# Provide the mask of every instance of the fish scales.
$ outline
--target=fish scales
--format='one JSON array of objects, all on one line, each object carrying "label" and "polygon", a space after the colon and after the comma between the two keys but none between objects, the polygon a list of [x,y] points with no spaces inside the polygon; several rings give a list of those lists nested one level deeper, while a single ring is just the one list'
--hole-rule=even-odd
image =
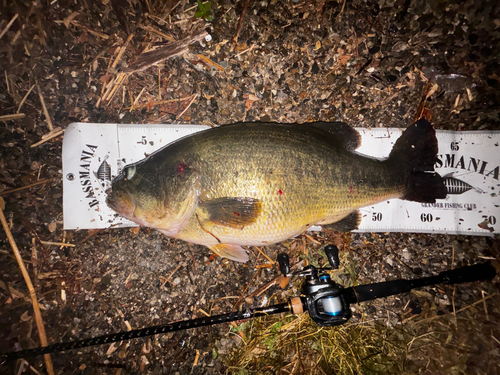
[{"label": "fish scales", "polygon": [[170,236],[206,246],[223,256],[238,260],[247,260],[240,246],[263,245],[280,242],[303,232],[313,225],[326,225],[338,222],[356,209],[388,199],[405,196],[411,177],[406,173],[402,173],[400,154],[384,162],[358,154],[348,148],[343,132],[330,133],[320,127],[303,125],[259,124],[242,123],[215,128],[186,137],[153,154],[149,158],[130,167],[130,180],[117,178],[107,201],[114,210],[141,224],[154,227]]},{"label": "fish scales", "polygon": [[[242,245],[253,245],[278,242],[299,234],[315,223],[332,221],[344,216],[361,205],[369,204],[382,195],[386,198],[396,196],[402,191],[403,181],[395,185],[393,171],[384,166],[380,161],[359,156],[325,141],[320,141],[308,132],[272,131],[268,128],[256,129],[241,127],[237,132],[222,128],[217,132],[207,132],[205,136],[193,138],[193,149],[198,150],[196,159],[190,161],[195,169],[202,171],[202,185],[204,189],[200,200],[207,200],[222,197],[252,197],[263,201],[262,213],[256,222],[239,230],[214,225],[207,229],[223,243],[233,243],[237,241]],[[214,242],[215,238],[206,232],[193,235],[201,229],[194,216],[188,228],[179,233],[178,238],[185,239],[203,237],[202,241]],[[373,180],[373,174],[378,174],[378,180]]]}]

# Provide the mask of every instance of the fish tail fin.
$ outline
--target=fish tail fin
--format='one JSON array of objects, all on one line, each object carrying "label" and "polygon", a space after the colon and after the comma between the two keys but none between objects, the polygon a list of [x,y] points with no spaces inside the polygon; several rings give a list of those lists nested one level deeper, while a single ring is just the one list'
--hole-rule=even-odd
[{"label": "fish tail fin", "polygon": [[396,142],[389,156],[388,162],[396,168],[402,169],[404,176],[406,189],[401,199],[425,203],[434,203],[436,199],[445,199],[447,194],[445,184],[441,176],[434,171],[434,166],[437,160],[438,144],[435,134],[435,130],[429,122],[423,119],[420,119],[405,130],[401,136]]}]

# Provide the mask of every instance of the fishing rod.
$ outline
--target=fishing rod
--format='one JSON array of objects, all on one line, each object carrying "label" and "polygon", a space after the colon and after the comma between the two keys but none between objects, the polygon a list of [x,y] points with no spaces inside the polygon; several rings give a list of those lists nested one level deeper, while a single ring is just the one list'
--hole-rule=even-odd
[{"label": "fishing rod", "polygon": [[283,313],[300,314],[304,312],[308,312],[313,321],[323,327],[329,327],[344,324],[351,318],[350,304],[358,303],[403,293],[409,292],[413,289],[438,284],[455,284],[492,279],[496,274],[495,268],[489,263],[482,263],[442,272],[437,275],[415,279],[402,279],[358,286],[345,288],[333,281],[325,271],[338,269],[339,265],[338,248],[333,245],[327,245],[324,250],[331,267],[325,268],[318,268],[311,265],[307,266],[300,271],[290,272],[289,257],[284,253],[277,255],[281,273],[286,277],[296,276],[305,277],[300,296],[290,298],[288,302],[267,307],[247,309],[220,315],[180,321],[135,330],[127,331],[80,340],[53,344],[43,347],[0,354],[0,365],[12,360],[55,352],[63,351],[122,341],[159,334],[264,316]]}]

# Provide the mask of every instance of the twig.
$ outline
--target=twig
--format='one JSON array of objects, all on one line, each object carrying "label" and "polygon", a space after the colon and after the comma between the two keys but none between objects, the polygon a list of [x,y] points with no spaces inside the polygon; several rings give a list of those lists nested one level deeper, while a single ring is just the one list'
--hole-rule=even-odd
[{"label": "twig", "polygon": [[185,112],[187,111],[194,101],[198,96],[198,94],[194,94],[193,98],[191,100],[186,107],[176,118],[176,120],[180,119]]},{"label": "twig", "polygon": [[233,311],[239,308],[240,304],[240,302],[243,298],[244,295],[252,283],[252,282],[259,273],[260,269],[258,269],[254,274],[251,279],[248,283],[246,287],[240,296],[238,300],[233,306]]},{"label": "twig", "polygon": [[500,342],[495,336],[491,335],[491,337],[495,340],[493,341],[498,342],[496,343],[500,345]]},{"label": "twig", "polygon": [[355,38],[356,48],[356,59],[359,59],[359,48],[358,39],[356,31],[354,27],[352,27],[353,31],[353,34]]},{"label": "twig", "polygon": [[[492,298],[498,295],[498,293],[494,293],[490,295],[485,297],[481,299],[456,311],[457,314],[478,304],[483,303],[488,299]],[[419,323],[418,324],[430,321],[446,316],[447,315],[437,315],[432,317],[416,321],[415,320],[415,324]],[[411,317],[407,319],[406,319],[401,322],[401,324],[404,324],[407,320],[411,319]]]},{"label": "twig", "polygon": [[62,130],[58,130],[55,132],[51,132],[43,136],[47,138],[45,138],[38,142],[30,146],[32,148],[39,146],[39,145],[44,143],[64,133],[64,129],[60,129]]},{"label": "twig", "polygon": [[205,38],[209,34],[203,30],[202,31],[198,31],[179,41],[173,42],[168,45],[143,53],[127,68],[123,69],[124,72],[129,73],[144,70],[165,60],[175,56],[180,55],[186,51],[190,45]]},{"label": "twig", "polygon": [[305,236],[312,242],[316,244],[321,245],[321,243],[320,242],[316,240],[312,237],[304,233]]},{"label": "twig", "polygon": [[36,84],[39,96],[42,106],[43,111],[46,118],[48,129],[49,127],[49,131],[51,131],[53,130],[53,126],[43,97],[42,94],[41,90],[37,82]]},{"label": "twig", "polygon": [[10,89],[10,87],[8,75],[6,69],[4,72],[6,84],[6,89],[7,93],[11,94]]},{"label": "twig", "polygon": [[50,178],[48,179],[40,180],[34,183],[21,187],[8,190],[7,190],[0,192],[0,195],[4,195],[15,192],[24,190],[36,186],[43,184],[44,184],[53,180],[54,179]]},{"label": "twig", "polygon": [[416,340],[420,339],[424,337],[435,333],[435,331],[432,331],[421,335],[417,337],[413,337],[409,344],[408,343],[408,347],[407,351],[409,352],[410,351],[412,346],[415,341]]},{"label": "twig", "polygon": [[[130,107],[131,111],[132,109],[136,109],[137,107],[138,102],[144,91],[145,91],[146,87],[143,87],[142,89],[134,101],[132,106]],[[147,105],[144,105],[144,107],[147,107]]]},{"label": "twig", "polygon": [[117,56],[112,65],[112,68],[116,68],[116,67],[127,48],[130,42],[134,35],[133,33],[129,35],[125,43],[120,48],[120,50]]},{"label": "twig", "polygon": [[75,11],[70,14],[70,15],[65,18],[64,17],[63,23],[68,30],[71,23],[79,14],[79,12]]},{"label": "twig", "polygon": [[245,15],[247,8],[249,4],[250,0],[246,0],[241,14],[239,19],[237,27],[236,32],[233,38],[230,50],[231,52],[233,51],[238,39],[240,31],[241,31],[243,19]]},{"label": "twig", "polygon": [[174,270],[165,280],[161,286],[162,289],[168,281],[170,283],[173,285],[174,284],[170,281],[172,277],[178,270],[181,266],[182,265],[178,265]]},{"label": "twig", "polygon": [[225,69],[220,65],[216,63],[210,59],[201,54],[197,54],[197,58],[198,57],[206,62],[211,65],[218,69],[220,71],[224,71]]},{"label": "twig", "polygon": [[[185,13],[190,11],[198,7],[198,5],[194,5],[188,8],[183,11]],[[208,1],[204,1],[204,3],[202,0],[202,4],[206,4],[207,2]]]},{"label": "twig", "polygon": [[62,242],[43,241],[41,241],[41,242],[42,244],[47,245],[52,245],[64,247],[75,247],[76,245],[68,243]]},{"label": "twig", "polygon": [[194,362],[192,366],[192,370],[190,371],[193,371],[194,367],[197,366],[197,363],[199,359],[200,355],[200,352],[197,348],[196,350],[196,354]]},{"label": "twig", "polygon": [[425,108],[425,104],[428,97],[429,90],[430,90],[432,86],[432,82],[430,81],[429,80],[424,88],[421,98],[421,100],[417,108],[414,120],[415,122],[419,120],[421,118]]},{"label": "twig", "polygon": [[345,7],[346,4],[346,0],[344,0],[342,6],[339,16],[341,16],[343,14]]},{"label": "twig", "polygon": [[176,42],[175,38],[164,33],[150,26],[139,25],[138,27],[144,30],[158,35],[167,40],[171,42]]},{"label": "twig", "polygon": [[4,115],[0,116],[0,121],[7,121],[24,118],[25,116],[25,114],[23,113],[18,113],[14,114]]},{"label": "twig", "polygon": [[72,24],[77,27],[78,27],[87,32],[103,39],[108,39],[110,38],[109,35],[95,31],[85,26],[80,24],[79,22],[73,20],[71,23]]},{"label": "twig", "polygon": [[196,264],[193,253],[190,247],[189,249],[190,253],[193,264],[194,272],[196,277],[198,277],[199,276],[197,272]]},{"label": "twig", "polygon": [[249,52],[255,48],[257,46],[254,44],[253,43],[250,47],[242,51],[235,55],[235,57],[237,57],[245,53]]},{"label": "twig", "polygon": [[3,36],[9,29],[17,18],[19,14],[17,12],[2,31],[0,34],[0,40]]},{"label": "twig", "polygon": [[208,317],[212,316],[211,315],[202,309],[200,308],[197,310],[202,313]]},{"label": "twig", "polygon": [[259,247],[255,246],[255,247],[268,261],[272,264],[276,263],[270,259]]},{"label": "twig", "polygon": [[19,113],[21,109],[21,108],[29,95],[35,86],[36,85],[32,85],[31,87],[25,95],[21,101],[18,107],[18,109],[16,113]]},{"label": "twig", "polygon": [[[156,106],[174,102],[179,102],[187,100],[192,100],[192,96],[183,97],[183,98],[174,99],[162,100],[163,101],[148,102],[144,104],[137,105],[137,102],[145,89],[144,87],[138,96],[134,101],[134,109],[146,108],[150,106]],[[133,109],[130,107],[128,107],[124,109]]]},{"label": "twig", "polygon": [[111,101],[114,97],[115,96],[117,91],[126,80],[128,78],[128,74],[124,73],[119,73],[114,80],[109,83],[108,88],[102,98],[103,102],[111,102]]},{"label": "twig", "polygon": [[[36,323],[38,330],[41,346],[47,346],[48,343],[43,322],[41,315],[37,297],[33,285],[18,248],[13,237],[3,212],[5,205],[3,198],[0,197],[0,220],[9,242],[11,246],[26,284],[28,288],[31,299]],[[45,362],[49,375],[54,375],[54,371],[50,355],[46,353],[44,356]]]},{"label": "twig", "polygon": [[486,320],[489,321],[489,316],[486,303],[485,298],[484,298],[486,294],[484,290],[481,290],[481,292],[483,299],[483,305],[486,317]]},{"label": "twig", "polygon": [[162,68],[158,67],[158,98],[160,101],[162,97],[161,94],[161,69]]}]

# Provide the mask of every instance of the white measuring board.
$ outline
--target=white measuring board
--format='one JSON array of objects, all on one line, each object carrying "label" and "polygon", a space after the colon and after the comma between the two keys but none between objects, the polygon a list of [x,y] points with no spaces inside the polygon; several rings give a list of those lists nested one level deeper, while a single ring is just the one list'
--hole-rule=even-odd
[{"label": "white measuring board", "polygon": [[[360,209],[363,218],[358,232],[410,232],[488,235],[500,232],[500,189],[500,131],[476,131],[468,132],[436,131],[439,145],[438,161],[435,166],[436,171],[445,178],[448,194],[446,199],[439,200],[434,204],[425,204],[394,199]],[[111,185],[112,178],[118,174],[125,165],[142,159],[154,151],[180,138],[208,128],[208,126],[192,125],[134,125],[112,124],[72,123],[66,128],[63,144],[63,205],[65,229],[89,229],[136,226],[136,224],[118,216],[105,203],[106,191]],[[403,129],[388,128],[358,129],[362,137],[362,145],[356,152],[378,158],[386,158]]]}]

